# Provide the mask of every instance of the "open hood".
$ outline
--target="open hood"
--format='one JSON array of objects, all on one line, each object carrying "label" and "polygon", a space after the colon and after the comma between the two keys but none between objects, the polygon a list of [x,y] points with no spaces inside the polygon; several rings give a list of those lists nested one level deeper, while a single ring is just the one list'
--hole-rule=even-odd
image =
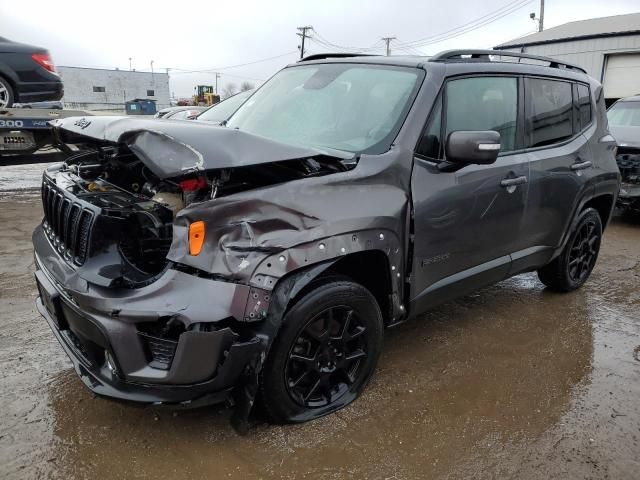
[{"label": "open hood", "polygon": [[51,125],[57,130],[62,141],[69,143],[84,143],[94,141],[125,145],[138,156],[151,171],[161,179],[170,178],[203,170],[233,168],[314,157],[320,155],[328,155],[345,159],[353,158],[353,154],[333,151],[329,153],[319,149],[289,145],[238,130],[198,122],[149,119],[111,116],[72,117],[51,121]]}]

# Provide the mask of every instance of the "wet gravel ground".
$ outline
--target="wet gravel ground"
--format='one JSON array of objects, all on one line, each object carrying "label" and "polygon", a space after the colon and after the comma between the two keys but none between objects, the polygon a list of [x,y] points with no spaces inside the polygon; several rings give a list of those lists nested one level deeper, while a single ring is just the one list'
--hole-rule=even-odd
[{"label": "wet gravel ground", "polygon": [[640,226],[616,219],[606,232],[600,259],[590,281],[578,292],[561,296],[544,290],[533,273],[520,276],[451,303],[387,332],[384,352],[376,376],[362,397],[342,412],[299,426],[258,425],[245,437],[237,436],[228,424],[229,412],[218,407],[185,412],[125,405],[95,397],[83,385],[34,306],[35,292],[30,236],[41,215],[37,192],[0,193],[0,462],[0,478],[148,478],[337,479],[502,478],[527,479],[551,478],[636,479],[640,476]]}]

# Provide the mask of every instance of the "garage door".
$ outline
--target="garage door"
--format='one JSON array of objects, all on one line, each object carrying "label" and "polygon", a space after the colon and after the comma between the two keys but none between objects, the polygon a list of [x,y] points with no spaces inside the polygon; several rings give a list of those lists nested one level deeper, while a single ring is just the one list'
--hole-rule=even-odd
[{"label": "garage door", "polygon": [[640,94],[640,53],[635,54],[628,54],[612,55],[608,56],[604,80],[604,86],[605,98],[620,98]]}]

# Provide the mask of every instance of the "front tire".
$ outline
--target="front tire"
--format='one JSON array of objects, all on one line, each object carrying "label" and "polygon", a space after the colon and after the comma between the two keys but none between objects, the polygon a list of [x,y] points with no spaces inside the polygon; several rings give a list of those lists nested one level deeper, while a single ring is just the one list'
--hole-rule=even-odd
[{"label": "front tire", "polygon": [[602,224],[598,212],[592,207],[582,212],[562,253],[550,263],[538,271],[538,277],[549,289],[560,292],[569,292],[575,290],[583,285],[589,277],[595,265],[599,252],[602,236]]},{"label": "front tire", "polygon": [[14,99],[14,93],[12,88],[8,81],[1,77],[0,78],[0,108],[9,108],[13,105]]},{"label": "front tire", "polygon": [[285,314],[282,326],[274,342],[260,376],[262,399],[266,412],[276,423],[297,423],[317,418],[342,408],[352,402],[366,386],[374,371],[382,348],[383,332],[383,322],[380,309],[373,295],[364,287],[344,277],[329,277],[313,283]]}]

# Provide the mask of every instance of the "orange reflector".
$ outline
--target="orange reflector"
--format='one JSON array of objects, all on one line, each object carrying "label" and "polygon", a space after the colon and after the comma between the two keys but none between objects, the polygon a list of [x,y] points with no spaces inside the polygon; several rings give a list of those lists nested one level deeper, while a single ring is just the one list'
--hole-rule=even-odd
[{"label": "orange reflector", "polygon": [[189,224],[189,253],[193,256],[197,256],[201,251],[204,243],[205,233],[205,225],[203,221],[199,221]]}]

